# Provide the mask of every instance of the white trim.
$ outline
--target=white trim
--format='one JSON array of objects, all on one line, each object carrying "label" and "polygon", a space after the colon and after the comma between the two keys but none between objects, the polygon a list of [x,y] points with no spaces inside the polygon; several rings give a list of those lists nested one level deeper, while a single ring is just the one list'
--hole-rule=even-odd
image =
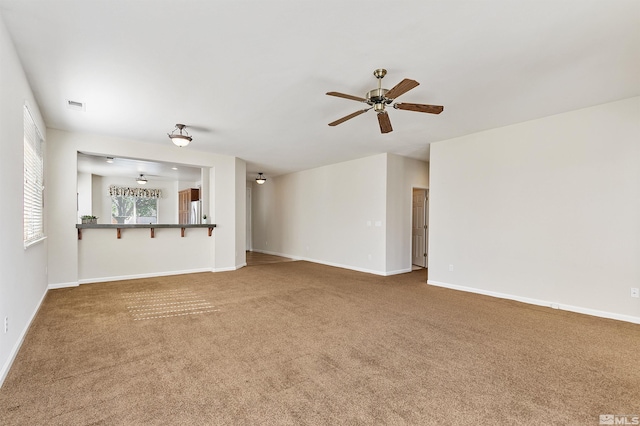
[{"label": "white trim", "polygon": [[359,272],[367,273],[376,275],[381,276],[387,276],[411,272],[411,269],[404,269],[393,271],[388,272],[384,272],[342,264],[314,259],[305,257],[297,256],[275,252],[255,249],[254,252],[256,252],[278,256],[290,258],[290,259],[306,261],[344,269],[353,270]]},{"label": "white trim", "polygon": [[[232,266],[230,267],[217,268],[213,268],[212,267],[211,272],[223,272],[234,271],[239,269],[243,266]],[[246,267],[246,264],[245,265]]]},{"label": "white trim", "polygon": [[529,298],[507,294],[458,285],[451,284],[432,280],[427,280],[427,284],[462,291],[485,295],[500,298],[507,299],[540,306],[551,307],[551,303],[543,300]]},{"label": "white trim", "polygon": [[167,276],[187,274],[195,273],[208,272],[212,272],[212,268],[203,268],[199,269],[195,269],[178,271],[156,272],[150,273],[129,275],[108,277],[93,278],[85,279],[81,279],[77,282],[80,284],[88,284],[106,282],[126,280],[145,278],[157,277],[162,276]]},{"label": "white trim", "polygon": [[75,282],[60,283],[50,284],[47,286],[48,290],[64,288],[68,288],[75,287],[79,286],[79,283],[77,281]]},{"label": "white trim", "polygon": [[24,248],[25,250],[32,246],[42,242],[46,240],[47,238],[47,236],[46,235],[42,235],[37,238],[24,243]]},{"label": "white trim", "polygon": [[514,295],[468,287],[430,280],[428,280],[427,284],[445,288],[479,294],[505,299],[517,301],[529,304],[552,308],[598,317],[623,321],[638,324],[640,324],[640,317],[621,314],[564,304],[537,299],[528,298]]},{"label": "white trim", "polygon": [[278,256],[285,257],[296,260],[304,260],[303,258],[296,256],[294,256],[277,252],[268,251],[268,250],[255,249],[250,251],[260,253]]},{"label": "white trim", "polygon": [[19,351],[29,329],[31,324],[32,323],[40,308],[43,301],[47,294],[46,289],[31,316],[27,322],[18,339],[11,351],[7,360],[0,371],[0,388],[3,384]]},{"label": "white trim", "polygon": [[636,317],[628,315],[620,314],[580,307],[569,305],[559,304],[558,309],[599,317],[623,321],[638,324],[640,324],[640,317]]},{"label": "white trim", "polygon": [[404,269],[401,269],[393,271],[388,271],[383,274],[385,276],[389,276],[407,273],[412,272],[412,268],[406,269],[407,268],[402,268]]}]

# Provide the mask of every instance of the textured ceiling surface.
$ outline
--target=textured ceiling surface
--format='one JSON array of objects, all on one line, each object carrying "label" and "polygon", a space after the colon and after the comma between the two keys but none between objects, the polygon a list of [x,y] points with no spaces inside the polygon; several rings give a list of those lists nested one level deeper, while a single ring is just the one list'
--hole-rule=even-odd
[{"label": "textured ceiling surface", "polygon": [[[166,135],[178,123],[186,123],[195,140],[186,148],[234,156],[247,160],[248,176],[262,171],[271,176],[386,152],[428,160],[429,143],[625,98],[640,94],[640,2],[636,0],[601,0],[511,1],[501,0],[313,1],[79,0],[0,0],[0,12],[13,40],[48,127],[113,136],[161,144],[171,143]],[[402,96],[399,101],[444,105],[444,113],[436,115],[390,109],[393,132],[382,135],[373,111],[331,128],[326,124],[364,107],[359,102],[324,95],[332,90],[362,97],[378,84],[372,72],[379,67],[389,70],[382,85],[389,89],[405,77],[417,80],[421,85]],[[86,103],[83,113],[66,107],[67,99]]]}]

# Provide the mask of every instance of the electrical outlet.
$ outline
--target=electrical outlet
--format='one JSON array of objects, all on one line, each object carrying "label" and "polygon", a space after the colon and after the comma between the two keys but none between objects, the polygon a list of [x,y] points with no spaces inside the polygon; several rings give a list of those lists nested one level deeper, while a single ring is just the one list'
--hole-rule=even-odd
[{"label": "electrical outlet", "polygon": [[453,271],[454,269],[454,268],[453,264],[450,264],[449,267],[449,271]]},{"label": "electrical outlet", "polygon": [[638,288],[631,288],[631,297],[636,298],[640,298],[640,289]]},{"label": "electrical outlet", "polygon": [[4,320],[4,333],[7,333],[8,331],[8,317],[5,317]]}]

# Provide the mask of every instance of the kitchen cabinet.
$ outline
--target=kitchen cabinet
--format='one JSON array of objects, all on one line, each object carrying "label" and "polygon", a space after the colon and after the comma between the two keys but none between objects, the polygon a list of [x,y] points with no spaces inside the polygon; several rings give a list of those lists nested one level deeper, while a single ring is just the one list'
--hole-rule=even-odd
[{"label": "kitchen cabinet", "polygon": [[197,188],[189,188],[178,192],[179,206],[179,214],[178,216],[179,224],[190,224],[190,215],[191,203],[195,201],[199,201],[200,190]]}]

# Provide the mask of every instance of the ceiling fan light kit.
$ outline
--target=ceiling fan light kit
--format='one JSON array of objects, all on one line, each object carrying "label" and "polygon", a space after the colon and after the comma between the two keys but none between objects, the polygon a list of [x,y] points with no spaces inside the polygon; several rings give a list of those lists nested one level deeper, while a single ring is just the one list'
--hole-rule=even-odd
[{"label": "ceiling fan light kit", "polygon": [[[176,124],[175,129],[170,133],[168,133],[168,136],[176,146],[180,147],[184,147],[188,145],[192,140],[192,138],[185,129],[187,126],[183,124]],[[178,131],[178,133],[175,132]]]},{"label": "ceiling fan light kit", "polygon": [[393,131],[390,120],[386,110],[386,106],[391,106],[396,109],[435,114],[440,114],[445,107],[437,105],[418,104],[408,103],[394,103],[396,98],[419,85],[417,81],[409,79],[405,79],[389,90],[381,87],[382,78],[388,73],[385,69],[377,69],[372,73],[378,80],[378,87],[369,91],[364,98],[337,92],[326,92],[327,95],[334,96],[366,103],[370,107],[365,109],[355,112],[339,119],[329,124],[329,126],[335,126],[366,112],[373,108],[377,115],[381,133],[388,133]]},{"label": "ceiling fan light kit", "polygon": [[140,174],[140,175],[136,180],[137,183],[141,185],[143,185],[147,183],[147,179],[145,178],[143,174]]},{"label": "ceiling fan light kit", "polygon": [[257,177],[256,179],[256,183],[260,185],[264,184],[266,182],[266,178],[264,176],[262,172],[260,172]]}]

